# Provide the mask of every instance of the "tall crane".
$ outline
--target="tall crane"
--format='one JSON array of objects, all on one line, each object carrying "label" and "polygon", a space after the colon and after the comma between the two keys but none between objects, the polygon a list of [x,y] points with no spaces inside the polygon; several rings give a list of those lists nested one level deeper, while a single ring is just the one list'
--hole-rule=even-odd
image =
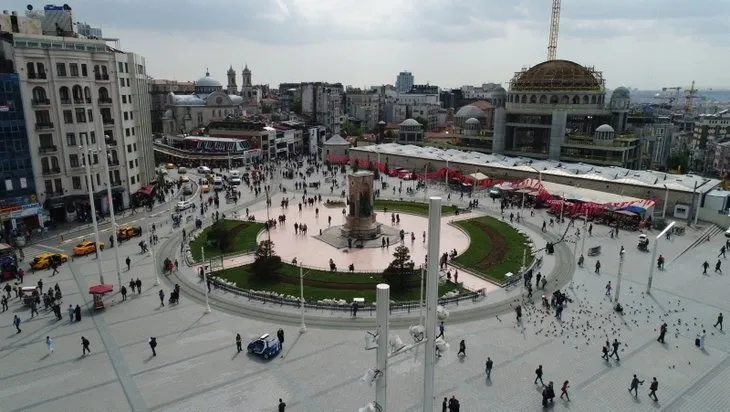
[{"label": "tall crane", "polygon": [[557,45],[559,32],[559,25],[561,4],[561,0],[553,0],[551,16],[550,29],[548,49],[548,56],[547,60],[555,60],[556,58]]},{"label": "tall crane", "polygon": [[685,90],[685,105],[684,110],[685,114],[690,114],[693,108],[693,101],[697,96],[697,90],[695,87],[695,82],[693,79],[690,89]]}]

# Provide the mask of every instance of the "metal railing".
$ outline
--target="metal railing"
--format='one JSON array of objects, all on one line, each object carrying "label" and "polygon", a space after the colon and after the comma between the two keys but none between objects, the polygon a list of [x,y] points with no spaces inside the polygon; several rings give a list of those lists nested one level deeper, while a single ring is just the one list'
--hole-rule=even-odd
[{"label": "metal railing", "polygon": [[[211,286],[229,293],[246,298],[250,301],[258,301],[265,304],[268,303],[296,308],[300,308],[301,304],[299,300],[273,296],[269,296],[248,291],[227,284],[212,278],[210,278]],[[465,293],[452,297],[445,298],[441,297],[438,301],[438,305],[445,306],[453,304],[458,306],[460,302],[468,301],[475,302],[486,295],[486,289],[481,289],[477,291]],[[306,309],[348,312],[352,310],[351,304],[342,304],[316,303],[304,302],[304,308]],[[390,312],[405,312],[409,313],[413,310],[418,310],[420,306],[419,301],[408,301],[404,302],[395,302],[390,304]],[[375,312],[375,303],[365,304],[358,304],[358,313],[367,312],[373,316]]]}]

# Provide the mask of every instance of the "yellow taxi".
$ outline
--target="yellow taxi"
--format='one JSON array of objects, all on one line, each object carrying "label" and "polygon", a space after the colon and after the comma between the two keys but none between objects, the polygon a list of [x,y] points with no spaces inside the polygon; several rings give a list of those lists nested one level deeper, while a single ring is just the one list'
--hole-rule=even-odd
[{"label": "yellow taxi", "polygon": [[117,240],[120,241],[126,240],[135,237],[141,236],[142,232],[142,227],[136,227],[128,225],[124,225],[119,228],[117,232]]},{"label": "yellow taxi", "polygon": [[32,269],[36,270],[40,270],[49,268],[51,264],[54,260],[59,263],[63,263],[68,261],[69,256],[63,253],[44,252],[34,257],[30,264]]},{"label": "yellow taxi", "polygon": [[201,189],[202,193],[209,193],[210,191],[210,186],[207,184],[205,184],[201,186]]},{"label": "yellow taxi", "polygon": [[[73,254],[76,256],[84,256],[96,252],[96,242],[83,240],[82,242],[77,245],[73,247]],[[100,242],[99,246],[102,251],[104,247],[104,242]]]},{"label": "yellow taxi", "polygon": [[167,169],[174,169],[175,167],[176,166],[172,163],[168,163],[163,166]]}]

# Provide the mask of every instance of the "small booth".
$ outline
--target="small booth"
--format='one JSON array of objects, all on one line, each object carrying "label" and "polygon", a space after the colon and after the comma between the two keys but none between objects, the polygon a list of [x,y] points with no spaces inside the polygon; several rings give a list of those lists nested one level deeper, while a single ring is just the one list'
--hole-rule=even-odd
[{"label": "small booth", "polygon": [[39,292],[36,286],[20,286],[20,291],[22,298],[23,304],[26,306],[31,306],[33,302],[39,300]]},{"label": "small booth", "polygon": [[103,296],[108,293],[112,292],[114,286],[110,284],[98,284],[100,285],[91,286],[89,289],[89,293],[93,295],[93,306],[94,310],[102,310],[105,308],[103,300]]}]

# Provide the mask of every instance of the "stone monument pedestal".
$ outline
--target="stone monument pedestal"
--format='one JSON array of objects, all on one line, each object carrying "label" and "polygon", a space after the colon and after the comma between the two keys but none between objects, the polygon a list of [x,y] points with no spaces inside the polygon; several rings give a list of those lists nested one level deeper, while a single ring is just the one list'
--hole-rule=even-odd
[{"label": "stone monument pedestal", "polygon": [[373,189],[374,177],[373,173],[368,171],[359,171],[348,176],[349,182],[349,193],[348,197],[349,205],[349,212],[346,218],[346,222],[342,231],[342,235],[359,240],[375,239],[380,233],[380,225],[376,220],[376,214],[374,211]]}]

